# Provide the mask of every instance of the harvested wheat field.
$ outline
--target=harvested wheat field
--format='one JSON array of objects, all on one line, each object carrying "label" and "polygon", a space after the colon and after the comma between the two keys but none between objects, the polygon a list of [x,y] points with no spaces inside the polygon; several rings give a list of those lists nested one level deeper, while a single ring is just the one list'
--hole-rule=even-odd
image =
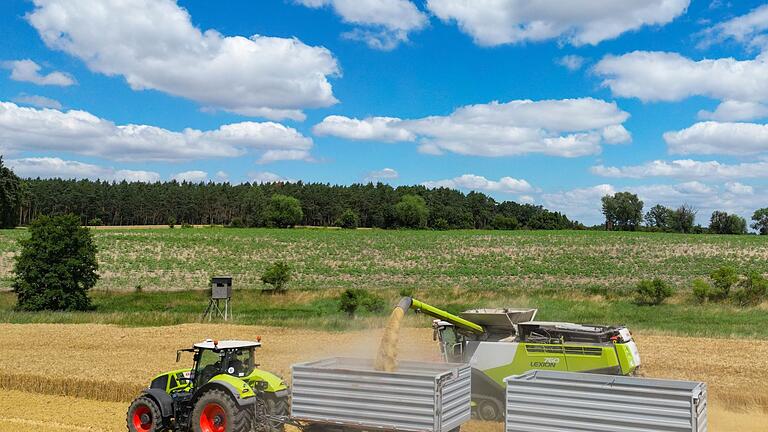
[{"label": "harvested wheat field", "polygon": [[[123,412],[128,402],[157,373],[175,368],[175,350],[209,337],[224,339],[252,339],[261,334],[264,345],[259,354],[262,367],[289,378],[290,364],[330,356],[375,356],[381,331],[346,332],[340,333],[295,329],[227,325],[205,325],[195,324],[148,328],[129,328],[106,325],[2,324],[0,330],[4,337],[0,367],[0,387],[10,390],[32,391],[36,394],[9,392],[3,403],[9,403],[8,398],[24,398],[25,416],[0,414],[0,430],[90,430],[110,430],[121,425]],[[761,384],[764,371],[768,369],[768,341],[697,338],[644,334],[637,337],[644,363],[644,375],[655,377],[701,380],[708,383],[714,407],[711,412],[713,430],[764,430],[768,420],[768,388]],[[438,350],[431,337],[431,330],[422,328],[404,328],[400,340],[400,359],[438,360]],[[62,418],[52,414],[61,405],[53,395],[70,397],[59,400],[73,406],[95,404],[100,407],[97,414],[91,415],[92,422],[85,422],[71,409]],[[493,425],[474,424],[466,430],[495,430]],[[191,364],[191,359],[186,357],[184,364]],[[0,413],[10,412],[0,406]],[[38,411],[33,406],[45,407]]]}]

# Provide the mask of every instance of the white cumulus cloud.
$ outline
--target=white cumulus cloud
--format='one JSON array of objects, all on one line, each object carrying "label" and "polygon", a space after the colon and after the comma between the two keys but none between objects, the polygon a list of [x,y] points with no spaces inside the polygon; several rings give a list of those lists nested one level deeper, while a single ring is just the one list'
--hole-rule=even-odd
[{"label": "white cumulus cloud", "polygon": [[371,117],[361,120],[335,115],[331,115],[326,117],[322,122],[314,126],[313,131],[315,134],[323,136],[333,136],[355,140],[371,140],[389,142],[411,141],[415,140],[415,135],[406,129],[398,126],[402,123],[402,119],[390,117]]},{"label": "white cumulus cloud", "polygon": [[672,154],[713,154],[741,156],[753,155],[768,152],[768,125],[763,124],[747,123],[715,122],[710,121],[697,123],[683,130],[666,132],[663,136]]},{"label": "white cumulus cloud", "polygon": [[498,181],[490,180],[482,176],[471,174],[465,174],[458,177],[442,180],[422,182],[422,185],[431,188],[437,188],[441,187],[495,193],[527,193],[535,190],[525,179],[517,179],[506,176],[499,179]]},{"label": "white cumulus cloud", "polygon": [[296,39],[254,35],[250,37],[224,35],[214,30],[201,30],[194,26],[187,11],[177,5],[176,0],[34,0],[35,9],[26,17],[48,47],[63,51],[84,61],[90,70],[111,76],[121,75],[134,90],[152,89],[193,100],[207,107],[217,108],[245,115],[277,119],[281,118],[304,119],[302,109],[330,106],[337,102],[327,77],[340,73],[337,62],[330,51],[322,47],[309,46]]},{"label": "white cumulus cloud", "polygon": [[704,120],[729,121],[749,121],[768,117],[768,106],[763,103],[748,101],[743,101],[727,100],[720,103],[713,112],[702,110],[698,112],[698,117]]},{"label": "white cumulus cloud", "polygon": [[330,7],[346,22],[360,27],[343,34],[344,38],[363,41],[372,48],[384,50],[390,50],[394,48],[400,43],[408,40],[408,33],[422,28],[428,23],[428,18],[410,0],[295,0],[298,3],[311,8]]},{"label": "white cumulus cloud", "polygon": [[602,144],[615,144],[627,142],[632,138],[629,133],[622,125],[630,115],[619,109],[616,104],[592,98],[534,101],[528,100],[517,100],[506,103],[495,102],[461,107],[447,116],[432,116],[412,120],[387,117],[372,117],[360,120],[341,116],[329,116],[314,128],[315,134],[336,136],[349,139],[393,142],[418,140],[420,151],[429,154],[453,153],[494,157],[538,153],[566,157],[575,157],[600,153]]},{"label": "white cumulus cloud", "polygon": [[768,80],[764,79],[768,71],[768,57],[760,56],[753,60],[740,61],[733,58],[707,59],[696,61],[684,57],[677,53],[636,51],[620,56],[606,56],[594,68],[595,72],[604,78],[603,85],[609,87],[614,95],[622,97],[634,97],[646,101],[678,101],[691,96],[704,96],[722,100],[759,101],[768,99]]},{"label": "white cumulus cloud", "polygon": [[468,33],[479,45],[495,45],[555,39],[578,46],[588,44],[595,45],[605,40],[613,39],[628,31],[636,30],[644,26],[667,24],[686,11],[691,0],[570,0],[566,2],[547,0],[427,0],[427,7],[440,19],[447,22],[455,21],[463,32]]},{"label": "white cumulus cloud", "polygon": [[249,180],[253,183],[257,183],[261,184],[265,183],[288,182],[293,182],[294,180],[282,176],[271,172],[250,172],[248,174]]},{"label": "white cumulus cloud", "polygon": [[556,59],[556,63],[566,68],[571,71],[576,71],[582,68],[582,67],[586,61],[584,57],[577,55],[567,55]]},{"label": "white cumulus cloud", "polygon": [[27,95],[23,94],[14,98],[13,101],[21,104],[34,106],[40,108],[46,108],[61,109],[63,105],[58,101],[54,99],[43,96],[35,95]]},{"label": "white cumulus cloud", "polygon": [[702,38],[700,45],[701,48],[708,48],[713,44],[732,40],[753,49],[763,50],[768,48],[768,5],[762,5],[752,10],[748,13],[717,24],[707,29],[700,34]]},{"label": "white cumulus cloud", "polygon": [[171,178],[179,182],[197,183],[206,182],[208,179],[208,173],[204,171],[198,170],[194,170],[177,173]]},{"label": "white cumulus cloud", "polygon": [[17,81],[30,82],[39,85],[47,85],[60,86],[64,87],[73,85],[77,82],[70,75],[59,71],[54,71],[44,75],[39,72],[43,68],[35,62],[29,59],[9,61],[1,63],[4,68],[11,70],[10,78]]},{"label": "white cumulus cloud", "polygon": [[42,157],[38,158],[31,158],[11,159],[7,160],[7,164],[17,175],[27,178],[38,178],[86,179],[112,181],[144,182],[148,183],[160,181],[160,175],[155,172],[139,170],[132,170],[118,169],[80,162],[52,157]]},{"label": "white cumulus cloud", "polygon": [[[122,161],[171,161],[242,156],[251,151],[263,152],[262,157],[271,161],[283,159],[297,159],[301,155],[307,156],[313,144],[311,140],[294,129],[275,122],[244,122],[224,125],[214,130],[204,131],[188,128],[180,132],[172,131],[154,126],[133,124],[119,125],[84,111],[71,110],[65,112],[57,110],[22,107],[10,102],[0,102],[0,151],[6,152],[25,151],[64,151]],[[284,151],[297,153],[283,154]]]},{"label": "white cumulus cloud", "polygon": [[656,160],[640,165],[617,167],[599,165],[591,167],[591,172],[599,176],[615,178],[634,178],[667,177],[681,179],[699,179],[703,180],[753,178],[768,178],[768,162],[753,162],[734,164],[727,164],[716,161],[699,161],[688,159],[670,161]]},{"label": "white cumulus cloud", "polygon": [[371,171],[367,173],[365,177],[365,181],[372,182],[395,179],[399,178],[399,173],[395,169],[389,168],[383,168],[385,169]]}]

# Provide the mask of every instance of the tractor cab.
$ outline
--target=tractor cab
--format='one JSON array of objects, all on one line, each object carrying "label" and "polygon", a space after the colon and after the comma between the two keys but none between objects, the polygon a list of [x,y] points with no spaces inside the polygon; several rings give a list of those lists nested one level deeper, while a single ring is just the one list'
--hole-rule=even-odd
[{"label": "tractor cab", "polygon": [[[216,375],[225,374],[235,377],[241,378],[251,375],[257,366],[255,362],[255,349],[261,347],[261,342],[239,341],[220,341],[207,340],[204,342],[195,344],[191,351],[194,352],[194,366],[192,370],[192,379],[195,385],[201,385],[206,383]],[[184,350],[180,350],[176,353],[178,358]]]}]

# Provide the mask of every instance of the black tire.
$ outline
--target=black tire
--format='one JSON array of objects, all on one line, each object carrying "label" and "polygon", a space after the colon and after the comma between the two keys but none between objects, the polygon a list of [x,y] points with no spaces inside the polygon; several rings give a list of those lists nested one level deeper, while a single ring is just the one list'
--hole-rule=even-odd
[{"label": "black tire", "polygon": [[255,410],[252,405],[242,407],[238,406],[231,396],[222,390],[213,389],[204,393],[196,402],[192,414],[191,424],[193,432],[251,432],[254,423]]},{"label": "black tire", "polygon": [[[268,415],[280,417],[288,417],[289,413],[289,402],[287,397],[277,397],[271,394],[266,394],[264,397],[266,411]],[[285,428],[284,423],[276,421],[270,421],[268,424],[268,432],[283,432]]]},{"label": "black tire", "polygon": [[127,430],[130,432],[157,432],[165,430],[164,421],[162,417],[160,409],[155,400],[147,396],[140,396],[131,403],[127,412],[126,419]]},{"label": "black tire", "polygon": [[473,412],[475,418],[479,420],[496,422],[503,421],[504,417],[503,403],[493,398],[486,397],[476,398],[476,406]]}]

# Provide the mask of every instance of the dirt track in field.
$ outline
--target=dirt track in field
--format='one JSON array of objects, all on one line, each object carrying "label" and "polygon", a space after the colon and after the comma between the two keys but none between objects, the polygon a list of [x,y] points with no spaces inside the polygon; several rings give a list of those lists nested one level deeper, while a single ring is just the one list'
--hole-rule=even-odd
[{"label": "dirt track in field", "polygon": [[[261,334],[264,345],[258,356],[263,369],[271,370],[288,378],[290,364],[331,356],[373,357],[382,331],[334,333],[308,330],[225,325],[188,325],[148,328],[128,328],[104,325],[0,324],[3,341],[0,350],[0,388],[31,391],[35,393],[6,392],[0,400],[0,431],[33,430],[122,430],[122,417],[128,401],[159,372],[176,368],[175,350],[206,338],[233,339],[252,339]],[[768,368],[768,341],[758,340],[692,338],[649,334],[637,335],[646,377],[700,380],[708,383],[715,408],[711,410],[713,430],[764,431],[768,420],[768,387],[764,385],[764,373]],[[438,360],[438,348],[432,340],[431,330],[406,328],[401,335],[399,352],[402,359]],[[474,424],[468,430],[475,432],[491,432],[496,426]],[[1,404],[9,404],[10,397],[26,409],[5,410]],[[79,416],[79,407],[94,406]],[[740,411],[750,410],[750,414],[735,414]],[[192,360],[186,357],[183,364],[189,364]]]}]

